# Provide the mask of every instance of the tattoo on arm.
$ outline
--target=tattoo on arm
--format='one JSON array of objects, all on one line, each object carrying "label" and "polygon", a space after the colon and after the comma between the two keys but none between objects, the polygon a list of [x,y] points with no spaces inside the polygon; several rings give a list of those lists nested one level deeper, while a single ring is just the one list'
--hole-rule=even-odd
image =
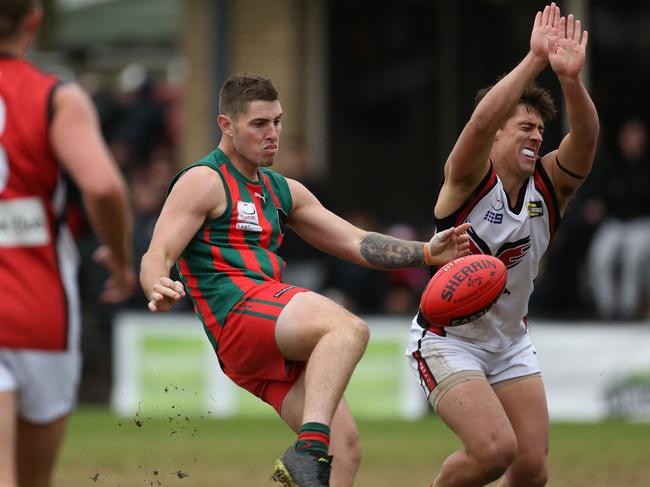
[{"label": "tattoo on arm", "polygon": [[423,243],[419,242],[401,240],[388,236],[376,233],[369,233],[360,243],[360,253],[371,266],[386,269],[392,269],[410,267],[415,267],[424,265]]}]

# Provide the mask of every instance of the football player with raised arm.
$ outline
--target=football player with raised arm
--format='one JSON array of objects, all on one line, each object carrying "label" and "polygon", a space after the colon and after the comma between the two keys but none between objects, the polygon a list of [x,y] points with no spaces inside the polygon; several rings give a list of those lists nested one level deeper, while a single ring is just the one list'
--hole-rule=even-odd
[{"label": "football player with raised arm", "polygon": [[[499,486],[543,486],[547,483],[548,415],[544,387],[535,351],[528,333],[527,310],[540,260],[551,243],[570,200],[591,170],[599,132],[599,122],[595,107],[580,77],[584,65],[588,34],[574,16],[562,17],[559,9],[553,2],[535,16],[530,42],[530,50],[519,64],[493,86],[479,92],[477,105],[448,158],[444,170],[444,180],[434,208],[434,219],[439,230],[469,222],[473,226],[469,232],[472,253],[492,254],[502,260],[509,271],[505,292],[486,315],[468,324],[443,329],[427,322],[421,314],[414,320],[408,352],[411,364],[432,406],[463,443],[463,448],[447,457],[432,485],[438,487],[485,485],[503,476]],[[550,65],[560,84],[568,114],[569,130],[558,147],[539,157],[546,123],[555,116],[554,104],[548,92],[534,84],[534,79]]]}]

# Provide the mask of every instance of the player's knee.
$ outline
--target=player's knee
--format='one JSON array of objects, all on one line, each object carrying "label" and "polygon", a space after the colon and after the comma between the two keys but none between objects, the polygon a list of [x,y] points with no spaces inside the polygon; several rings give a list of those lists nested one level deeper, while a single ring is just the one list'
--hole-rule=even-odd
[{"label": "player's knee", "polygon": [[514,437],[498,440],[492,439],[481,446],[475,449],[472,455],[479,464],[487,479],[495,480],[502,476],[515,460],[517,453],[517,441]]},{"label": "player's knee", "polygon": [[349,318],[339,323],[329,331],[334,332],[348,344],[350,348],[361,349],[365,349],[369,339],[369,332],[368,325],[360,318],[356,316],[350,316]]},{"label": "player's knee", "polygon": [[361,345],[364,350],[369,340],[370,332],[367,323],[362,319],[355,316],[350,325],[350,330],[354,335],[356,342]]},{"label": "player's knee", "polygon": [[538,458],[527,458],[522,460],[518,459],[513,465],[510,473],[511,483],[514,485],[524,485],[532,487],[544,487],[548,481],[548,465],[545,457]]}]

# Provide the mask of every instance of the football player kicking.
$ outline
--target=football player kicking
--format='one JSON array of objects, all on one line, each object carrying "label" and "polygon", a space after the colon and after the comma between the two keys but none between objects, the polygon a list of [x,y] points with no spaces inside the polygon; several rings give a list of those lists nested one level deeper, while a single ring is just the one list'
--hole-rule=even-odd
[{"label": "football player kicking", "polygon": [[[287,225],[310,244],[326,252],[364,266],[385,269],[441,264],[468,253],[467,223],[437,234],[430,242],[410,242],[359,229],[325,209],[306,187],[269,169],[277,153],[280,140],[282,109],[277,92],[268,78],[250,74],[239,74],[227,79],[220,92],[218,122],[223,136],[218,148],[202,160],[184,169],[174,180],[141,266],[141,283],[150,300],[149,309],[154,312],[167,311],[187,290],[223,369],[234,382],[270,405],[299,436],[276,464],[272,478],[290,487],[351,486],[360,462],[360,445],[357,428],[342,394],[369,338],[366,323],[326,297],[282,281],[285,262],[277,253]],[[169,279],[169,270],[176,261],[183,283]]]}]

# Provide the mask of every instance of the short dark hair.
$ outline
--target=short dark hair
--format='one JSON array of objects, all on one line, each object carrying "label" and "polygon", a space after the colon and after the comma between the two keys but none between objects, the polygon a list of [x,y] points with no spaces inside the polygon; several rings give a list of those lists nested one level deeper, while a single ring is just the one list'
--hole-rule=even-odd
[{"label": "short dark hair", "polygon": [[264,77],[259,75],[248,73],[241,73],[230,76],[224,83],[219,94],[219,113],[234,117],[246,111],[249,103],[256,100],[269,101],[274,101],[278,100],[278,93],[270,79]]},{"label": "short dark hair", "polygon": [[[520,98],[518,104],[522,104],[537,111],[544,122],[552,120],[556,117],[557,111],[552,97],[549,91],[534,83],[525,89]],[[475,98],[475,107],[481,101],[494,85],[491,85],[478,91]]]},{"label": "short dark hair", "polygon": [[0,0],[0,40],[10,39],[16,34],[17,34],[20,23],[31,9],[39,5],[41,3],[37,0]]}]

